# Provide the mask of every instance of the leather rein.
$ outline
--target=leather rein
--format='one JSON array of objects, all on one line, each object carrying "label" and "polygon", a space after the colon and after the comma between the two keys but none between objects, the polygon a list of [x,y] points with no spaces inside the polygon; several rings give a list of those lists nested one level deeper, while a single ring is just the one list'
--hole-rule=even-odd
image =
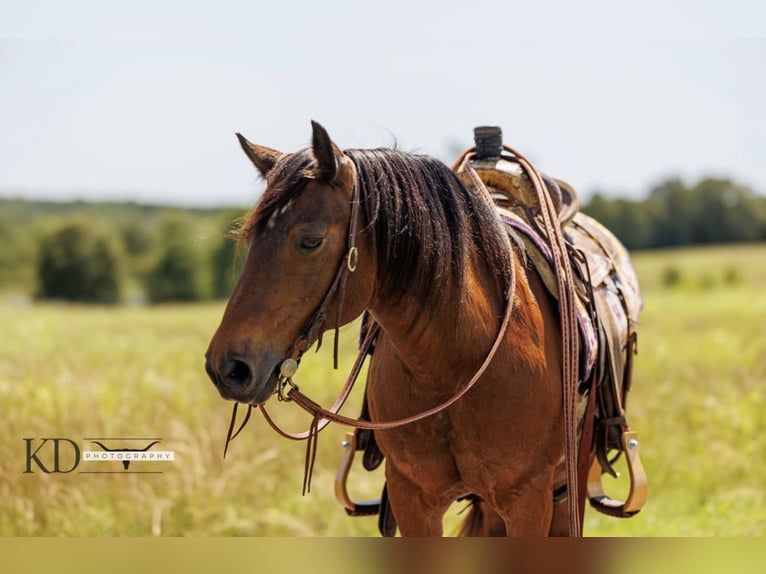
[{"label": "leather rein", "polygon": [[[249,404],[246,416],[235,433],[234,428],[239,403],[234,404],[224,451],[225,458],[229,443],[239,434],[249,420],[253,407],[258,408],[268,423],[280,436],[292,440],[308,440],[303,489],[304,494],[310,491],[310,481],[316,454],[318,433],[331,422],[362,429],[383,430],[401,427],[432,416],[446,409],[462,398],[478,381],[487,369],[505,336],[510,320],[515,290],[515,274],[511,274],[511,281],[506,296],[506,304],[502,322],[494,342],[482,364],[469,381],[447,400],[425,411],[392,421],[373,422],[349,417],[339,414],[355,383],[380,327],[376,321],[372,322],[360,347],[356,360],[338,397],[329,409],[324,408],[301,392],[298,386],[292,381],[301,357],[316,338],[321,345],[321,335],[319,331],[325,320],[327,309],[333,296],[338,290],[337,317],[335,331],[334,364],[337,369],[339,319],[348,275],[356,270],[358,258],[356,243],[360,203],[357,179],[355,175],[352,195],[347,250],[340,263],[334,279],[307,327],[293,344],[289,356],[281,364],[277,393],[279,401],[294,402],[313,417],[309,430],[299,433],[291,433],[280,428],[267,411],[264,404]],[[473,169],[469,167],[473,182],[490,198],[489,192]]]}]

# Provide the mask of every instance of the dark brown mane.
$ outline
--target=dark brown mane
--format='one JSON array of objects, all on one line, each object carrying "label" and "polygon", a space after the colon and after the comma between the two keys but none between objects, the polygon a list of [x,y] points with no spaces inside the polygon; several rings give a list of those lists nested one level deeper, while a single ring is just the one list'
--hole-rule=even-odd
[{"label": "dark brown mane", "polygon": [[439,298],[448,279],[453,278],[459,287],[463,285],[468,256],[474,252],[485,262],[493,276],[504,286],[508,285],[512,271],[507,239],[490,201],[479,192],[468,188],[446,165],[431,157],[404,153],[396,150],[382,148],[369,150],[348,150],[344,152],[355,163],[366,220],[373,230],[373,246],[378,258],[378,287],[396,298],[406,291],[421,299],[425,305]]}]

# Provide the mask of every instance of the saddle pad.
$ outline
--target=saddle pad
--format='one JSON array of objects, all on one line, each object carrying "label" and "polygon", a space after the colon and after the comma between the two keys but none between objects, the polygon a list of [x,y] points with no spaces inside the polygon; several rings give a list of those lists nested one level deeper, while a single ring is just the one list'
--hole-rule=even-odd
[{"label": "saddle pad", "polygon": [[[499,208],[498,211],[503,222],[518,234],[525,243],[527,259],[532,262],[546,287],[553,296],[558,298],[558,289],[553,269],[553,259],[549,247],[524,219],[512,212]],[[598,356],[598,339],[592,319],[587,309],[584,290],[576,289],[576,312],[579,335],[579,370],[578,377],[580,382],[587,380]]]}]

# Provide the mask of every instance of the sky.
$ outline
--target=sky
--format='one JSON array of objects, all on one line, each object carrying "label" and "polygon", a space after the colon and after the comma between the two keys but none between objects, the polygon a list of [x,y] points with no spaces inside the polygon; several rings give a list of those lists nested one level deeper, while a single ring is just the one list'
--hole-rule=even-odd
[{"label": "sky", "polygon": [[505,141],[529,157],[542,171],[570,182],[583,193],[640,198],[665,178],[677,176],[691,183],[704,176],[730,177],[766,195],[766,2],[653,1],[626,4],[615,2],[540,2],[425,0],[274,2],[111,2],[87,0],[0,2],[0,196],[55,199],[109,199],[197,206],[252,205],[263,186],[236,142],[235,131],[254,142],[288,152],[308,146],[312,118],[323,124],[340,148],[391,146],[452,162],[459,150],[472,145],[472,129],[478,125],[501,125]]}]

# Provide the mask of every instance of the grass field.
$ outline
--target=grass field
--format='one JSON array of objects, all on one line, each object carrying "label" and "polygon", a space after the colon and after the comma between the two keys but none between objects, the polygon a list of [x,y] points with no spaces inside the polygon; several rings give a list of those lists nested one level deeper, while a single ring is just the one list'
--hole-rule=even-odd
[{"label": "grass field", "polygon": [[[116,308],[26,304],[11,297],[0,303],[0,405],[0,535],[139,536],[195,535],[318,536],[376,535],[374,518],[348,518],[333,497],[333,478],[342,454],[343,427],[330,427],[321,436],[311,495],[301,497],[304,445],[280,439],[256,417],[231,447],[226,461],[221,458],[231,405],[221,400],[203,372],[203,353],[221,315],[223,304]],[[629,422],[640,434],[642,458],[650,480],[650,499],[642,514],[624,522],[587,511],[585,533],[596,536],[753,536],[766,534],[766,275],[766,245],[639,253],[634,257],[645,295],[634,386],[628,405]],[[67,437],[90,449],[85,437],[162,437],[161,449],[175,451],[175,462],[161,465],[162,474],[86,474],[76,471],[66,474],[25,473],[26,438]],[[345,350],[340,372],[332,372],[329,351],[309,357],[299,372],[301,387],[323,403],[331,403],[353,358],[356,326],[344,332]],[[377,497],[382,475],[357,469],[349,482],[356,498]],[[291,405],[274,405],[274,413],[286,427],[302,431],[309,422]],[[132,469],[155,469],[160,463],[133,463]],[[615,495],[624,492],[624,483],[613,484]],[[346,412],[357,413],[358,396]],[[454,514],[447,521],[451,526],[460,521]]]}]

